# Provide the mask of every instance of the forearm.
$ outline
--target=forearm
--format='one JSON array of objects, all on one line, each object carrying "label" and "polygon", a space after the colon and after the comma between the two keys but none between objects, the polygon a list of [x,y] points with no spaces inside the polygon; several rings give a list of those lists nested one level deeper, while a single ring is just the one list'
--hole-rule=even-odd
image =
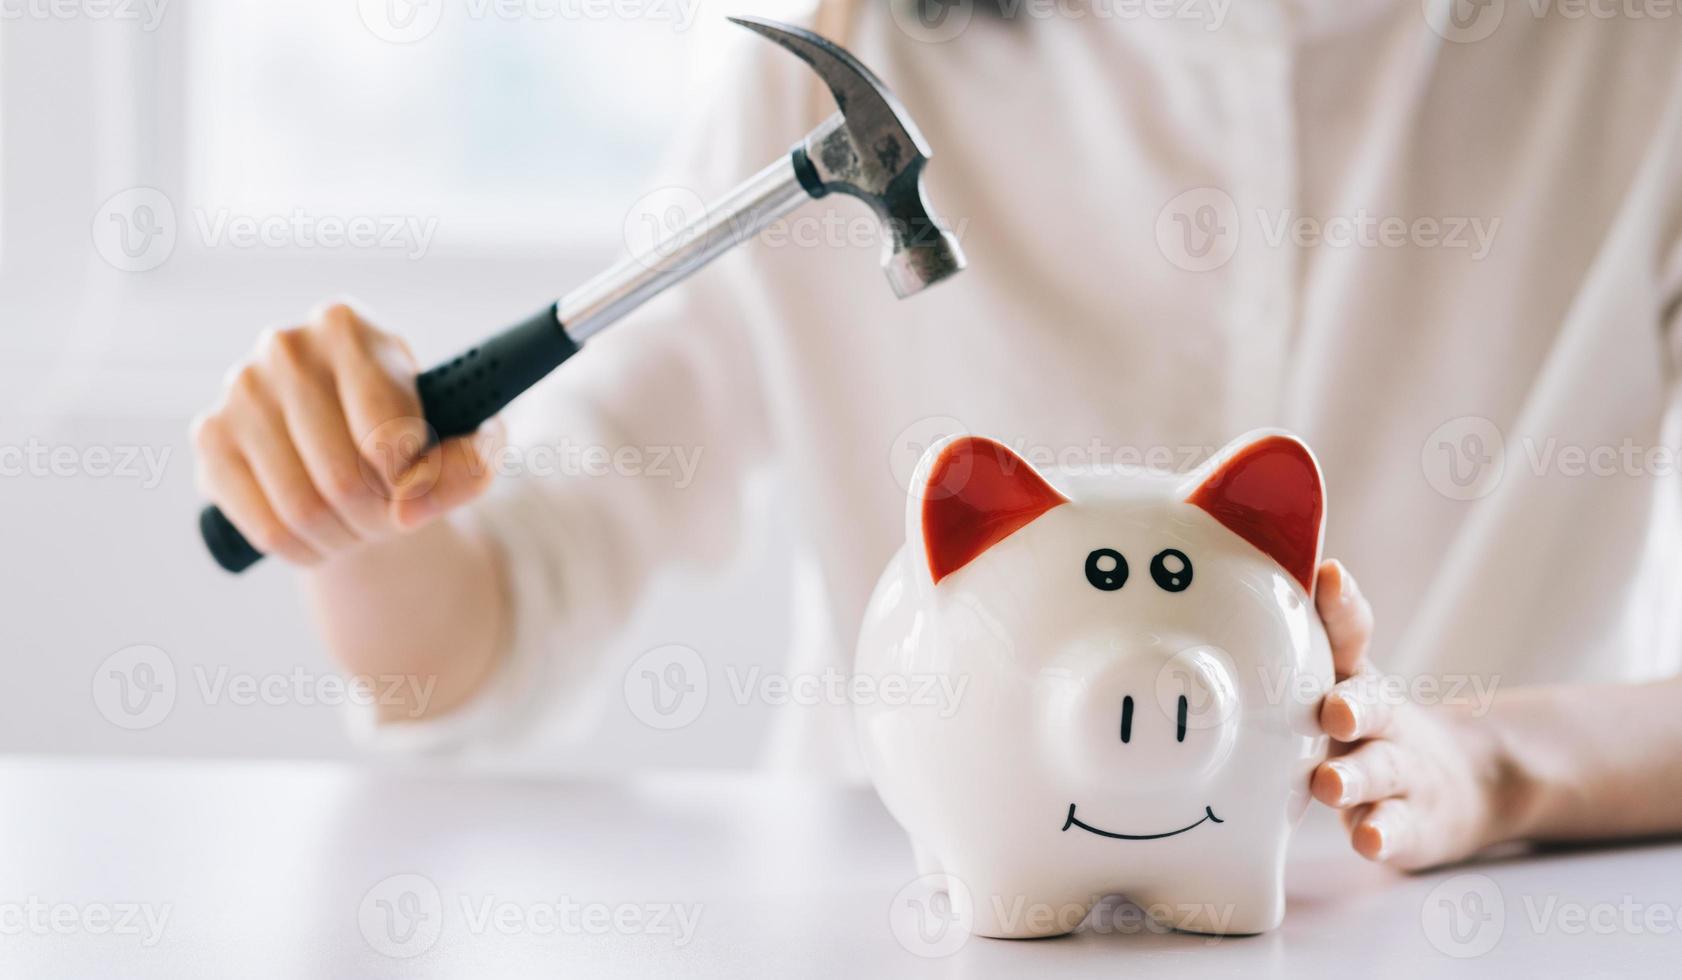
[{"label": "forearm", "polygon": [[307,572],[307,592],[329,649],[348,673],[385,679],[403,677],[405,684],[377,684],[381,720],[415,720],[444,714],[470,699],[490,674],[501,649],[510,614],[501,566],[491,542],[449,519],[441,519],[412,534],[369,545]]},{"label": "forearm", "polygon": [[1503,775],[1499,813],[1507,826],[1499,829],[1503,838],[1560,841],[1682,833],[1682,679],[1642,684],[1534,687],[1507,691],[1494,702],[1489,719],[1499,741]]}]

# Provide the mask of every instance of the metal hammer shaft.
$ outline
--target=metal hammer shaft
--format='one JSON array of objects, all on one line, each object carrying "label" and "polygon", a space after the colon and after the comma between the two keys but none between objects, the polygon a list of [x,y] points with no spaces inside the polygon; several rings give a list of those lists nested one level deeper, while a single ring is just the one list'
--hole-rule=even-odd
[{"label": "metal hammer shaft", "polygon": [[790,157],[785,156],[753,176],[683,229],[667,237],[643,254],[628,257],[565,295],[557,305],[558,318],[575,341],[582,342],[756,233],[778,218],[810,198],[799,180]]}]

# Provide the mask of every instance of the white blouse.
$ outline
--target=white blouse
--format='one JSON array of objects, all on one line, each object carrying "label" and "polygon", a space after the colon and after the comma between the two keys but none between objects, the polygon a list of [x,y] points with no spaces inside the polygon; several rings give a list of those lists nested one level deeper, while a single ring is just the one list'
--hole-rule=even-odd
[{"label": "white blouse", "polygon": [[[507,478],[473,514],[508,556],[516,619],[511,656],[475,705],[400,735],[405,742],[509,740],[587,684],[620,684],[590,669],[656,570],[709,568],[731,556],[750,523],[748,478],[767,473],[795,521],[798,605],[789,674],[845,670],[874,579],[903,537],[905,482],[923,446],[959,429],[1004,440],[1036,463],[1192,465],[1237,434],[1262,425],[1294,429],[1317,450],[1329,486],[1326,553],[1348,564],[1378,611],[1380,666],[1402,674],[1489,685],[1667,675],[1682,662],[1682,535],[1675,323],[1682,281],[1682,27],[1677,18],[1568,17],[1552,4],[1468,5],[1477,21],[1426,19],[1435,1],[1233,2],[1217,24],[1127,16],[997,18],[976,12],[955,38],[938,44],[876,0],[847,15],[843,42],[896,91],[936,151],[926,182],[969,257],[969,271],[911,300],[896,302],[878,266],[880,243],[861,204],[841,196],[815,201],[600,338],[517,406],[511,432],[518,445],[631,447],[642,463],[605,476]],[[774,45],[743,35],[738,66],[673,165],[675,201],[719,195],[833,111],[808,69]],[[840,706],[793,710],[771,740],[774,761],[820,772],[855,766],[849,712]],[[687,454],[693,473],[673,461],[650,476],[657,451]]]}]

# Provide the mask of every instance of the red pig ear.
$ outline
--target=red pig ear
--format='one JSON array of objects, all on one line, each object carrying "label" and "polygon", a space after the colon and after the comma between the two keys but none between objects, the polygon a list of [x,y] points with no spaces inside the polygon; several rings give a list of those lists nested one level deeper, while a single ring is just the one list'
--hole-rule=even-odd
[{"label": "red pig ear", "polygon": [[1324,511],[1324,494],[1320,470],[1309,448],[1293,436],[1265,435],[1229,454],[1186,500],[1203,510],[1233,532],[1275,560],[1312,595],[1319,554]]},{"label": "red pig ear", "polygon": [[935,583],[964,566],[998,542],[1067,499],[1038,474],[1032,466],[1007,447],[987,438],[964,436],[935,449],[932,463],[925,459],[920,469],[927,475],[919,483],[922,492],[913,507],[920,506],[922,537],[929,570]]}]

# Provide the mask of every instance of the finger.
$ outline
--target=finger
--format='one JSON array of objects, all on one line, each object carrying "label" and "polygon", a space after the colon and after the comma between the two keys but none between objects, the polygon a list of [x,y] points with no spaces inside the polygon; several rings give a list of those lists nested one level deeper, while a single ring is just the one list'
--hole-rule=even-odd
[{"label": "finger", "polygon": [[1321,564],[1317,578],[1316,605],[1331,644],[1336,679],[1340,680],[1358,673],[1366,663],[1373,627],[1373,613],[1370,605],[1360,592],[1354,579],[1339,561],[1329,560]]},{"label": "finger", "polygon": [[405,345],[378,332],[346,305],[338,304],[326,307],[315,316],[315,327],[322,336],[351,437],[379,484],[387,489],[428,449],[430,434],[414,384],[415,364]]},{"label": "finger", "polygon": [[1370,803],[1407,793],[1412,787],[1416,771],[1413,757],[1396,742],[1381,739],[1365,742],[1345,755],[1322,763],[1316,768],[1311,781],[1311,790],[1316,799],[1329,806],[1343,808],[1365,803]]},{"label": "finger", "polygon": [[1322,730],[1338,742],[1349,742],[1380,736],[1390,731],[1394,721],[1394,707],[1382,698],[1378,673],[1368,670],[1337,683],[1324,697],[1320,706],[1319,719]]},{"label": "finger", "polygon": [[446,441],[428,451],[402,477],[395,496],[394,511],[398,524],[406,530],[418,527],[478,497],[488,488],[495,474],[494,460],[503,443],[504,430],[500,420],[491,419],[475,433]]},{"label": "finger", "polygon": [[1376,803],[1354,826],[1351,832],[1351,844],[1357,852],[1368,859],[1409,867],[1416,863],[1413,853],[1417,842],[1415,813],[1407,800],[1392,798]]},{"label": "finger", "polygon": [[330,374],[321,366],[311,364],[307,370],[291,371],[279,387],[284,421],[293,438],[300,459],[316,489],[344,525],[358,538],[375,538],[392,530],[384,484],[364,466],[354,443]]},{"label": "finger", "polygon": [[202,420],[195,424],[193,437],[199,452],[199,488],[206,498],[214,501],[235,528],[261,553],[278,556],[297,565],[312,565],[320,562],[320,555],[291,532],[269,505],[248,465],[222,433],[220,421]]},{"label": "finger", "polygon": [[344,525],[316,489],[299,456],[279,408],[259,383],[249,380],[250,369],[241,371],[235,407],[229,425],[244,457],[270,507],[290,531],[321,555],[348,548],[358,542],[356,536]]}]

